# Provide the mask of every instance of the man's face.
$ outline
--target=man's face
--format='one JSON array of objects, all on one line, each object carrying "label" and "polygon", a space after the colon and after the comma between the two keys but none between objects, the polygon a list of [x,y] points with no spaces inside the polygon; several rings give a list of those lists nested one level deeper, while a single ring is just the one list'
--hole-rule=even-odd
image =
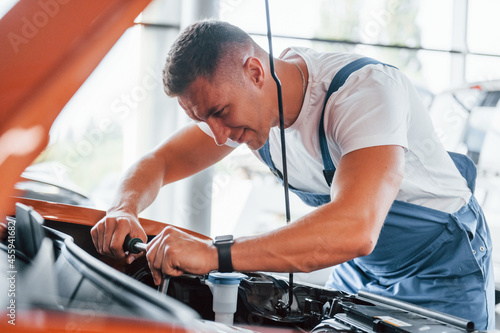
[{"label": "man's face", "polygon": [[263,146],[268,137],[270,129],[273,125],[272,113],[266,107],[263,90],[259,88],[249,80],[236,84],[232,82],[224,82],[216,84],[203,77],[198,77],[189,87],[185,93],[178,97],[178,102],[192,120],[206,122],[213,132],[216,143],[223,146],[228,138],[239,143],[244,143],[251,149],[256,150]]}]

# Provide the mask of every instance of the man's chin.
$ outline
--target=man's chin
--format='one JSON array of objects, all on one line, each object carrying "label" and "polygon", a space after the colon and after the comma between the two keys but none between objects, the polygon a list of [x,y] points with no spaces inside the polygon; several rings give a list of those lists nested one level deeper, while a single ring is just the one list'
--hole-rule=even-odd
[{"label": "man's chin", "polygon": [[262,140],[252,140],[246,143],[246,144],[249,149],[254,150],[258,150],[263,147],[267,140],[262,142],[260,141]]}]

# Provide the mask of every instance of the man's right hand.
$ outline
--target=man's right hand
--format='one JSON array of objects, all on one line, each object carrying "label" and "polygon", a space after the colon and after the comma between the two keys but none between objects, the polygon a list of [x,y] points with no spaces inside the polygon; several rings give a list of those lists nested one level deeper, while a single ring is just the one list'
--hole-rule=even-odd
[{"label": "man's right hand", "polygon": [[128,256],[123,249],[123,244],[126,236],[128,235],[132,238],[140,238],[143,242],[147,243],[147,236],[144,230],[140,224],[137,217],[131,214],[121,211],[111,211],[91,229],[91,234],[93,242],[97,250],[100,254],[119,259],[123,258],[127,256],[127,263],[130,264],[138,257],[142,255],[142,253],[136,254],[129,253]]}]

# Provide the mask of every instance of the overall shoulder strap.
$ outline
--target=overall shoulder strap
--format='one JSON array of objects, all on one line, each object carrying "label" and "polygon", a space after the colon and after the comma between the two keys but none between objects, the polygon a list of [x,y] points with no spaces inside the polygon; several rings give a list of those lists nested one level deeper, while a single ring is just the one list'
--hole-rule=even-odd
[{"label": "overall shoulder strap", "polygon": [[281,181],[283,180],[283,177],[281,173],[275,166],[272,160],[272,158],[270,153],[269,138],[264,145],[263,147],[262,147],[258,150],[259,154],[263,160],[269,168],[274,175]]},{"label": "overall shoulder strap", "polygon": [[[350,75],[351,74],[369,64],[381,64],[396,68],[396,67],[382,63],[372,58],[365,57],[356,60],[343,67],[334,77],[330,85],[325,98],[319,125],[319,140],[324,168],[323,172],[328,185],[330,188],[333,178],[336,169],[332,161],[328,148],[324,126],[324,116],[327,103],[331,95],[339,89],[345,82]],[[275,166],[271,157],[269,143],[269,138],[263,147],[259,149],[259,154],[270,169],[281,181],[282,179],[281,173]]]},{"label": "overall shoulder strap", "polygon": [[448,152],[454,163],[457,168],[461,174],[463,178],[467,181],[467,185],[473,194],[475,190],[475,186],[477,175],[477,167],[471,159],[465,155],[459,153],[453,152]]},{"label": "overall shoulder strap", "polygon": [[326,138],[324,126],[324,116],[327,103],[331,95],[344,85],[347,79],[351,74],[367,65],[374,64],[381,64],[396,68],[396,67],[382,63],[372,58],[365,57],[356,60],[343,67],[334,77],[330,85],[325,98],[319,125],[319,138],[320,146],[324,168],[323,173],[328,186],[330,187],[333,179],[334,174],[336,169],[332,161],[328,148],[328,144]]}]

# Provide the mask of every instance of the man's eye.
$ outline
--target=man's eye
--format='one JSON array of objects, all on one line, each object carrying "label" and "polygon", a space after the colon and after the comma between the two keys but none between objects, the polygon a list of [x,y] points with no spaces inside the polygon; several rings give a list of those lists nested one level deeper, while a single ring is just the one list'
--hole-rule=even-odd
[{"label": "man's eye", "polygon": [[225,108],[223,108],[221,109],[212,115],[216,116],[214,117],[219,117],[219,118],[223,115]]}]

